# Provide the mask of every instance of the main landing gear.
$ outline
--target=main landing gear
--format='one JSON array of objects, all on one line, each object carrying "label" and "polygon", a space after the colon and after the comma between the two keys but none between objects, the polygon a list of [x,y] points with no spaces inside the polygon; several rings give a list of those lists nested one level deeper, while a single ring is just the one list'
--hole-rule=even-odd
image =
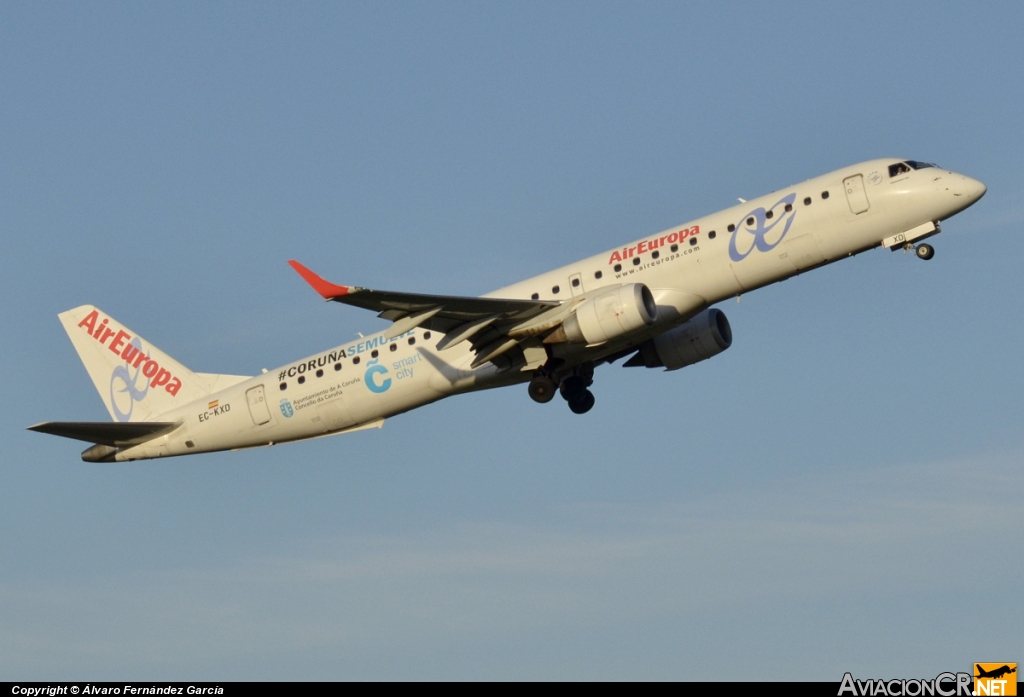
[{"label": "main landing gear", "polygon": [[550,377],[543,375],[538,375],[529,382],[528,392],[531,398],[538,403],[546,403],[551,401],[558,390],[558,386]]},{"label": "main landing gear", "polygon": [[531,398],[538,403],[546,403],[552,400],[557,390],[566,401],[571,411],[577,414],[584,414],[592,409],[596,401],[594,395],[588,388],[593,382],[593,366],[582,366],[557,383],[553,376],[539,374],[533,378],[529,384],[528,392]]},{"label": "main landing gear", "polygon": [[583,414],[592,409],[595,403],[595,398],[592,392],[588,388],[592,381],[592,377],[589,381],[580,376],[573,376],[564,380],[560,386],[560,390],[562,397],[566,400],[571,411],[576,414]]}]

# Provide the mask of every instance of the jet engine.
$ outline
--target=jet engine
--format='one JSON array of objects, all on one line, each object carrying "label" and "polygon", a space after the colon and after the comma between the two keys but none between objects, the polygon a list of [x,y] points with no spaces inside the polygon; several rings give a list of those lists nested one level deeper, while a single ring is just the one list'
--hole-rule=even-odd
[{"label": "jet engine", "polygon": [[650,290],[643,284],[624,284],[588,299],[579,305],[547,341],[565,341],[590,344],[600,344],[637,330],[654,322],[657,316],[657,306]]},{"label": "jet engine", "polygon": [[691,365],[716,355],[730,347],[732,342],[732,334],[730,325],[724,313],[717,309],[711,308],[682,324],[642,344],[638,353],[623,365],[628,366],[664,367],[668,370],[674,370]]}]

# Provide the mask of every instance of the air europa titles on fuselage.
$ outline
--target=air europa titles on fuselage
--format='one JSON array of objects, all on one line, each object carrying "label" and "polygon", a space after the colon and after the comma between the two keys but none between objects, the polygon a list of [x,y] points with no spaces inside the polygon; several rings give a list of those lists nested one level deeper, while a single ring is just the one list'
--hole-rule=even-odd
[{"label": "air europa titles on fuselage", "polygon": [[315,357],[281,370],[279,374],[279,379],[300,375],[306,372],[312,372],[319,368],[332,364],[346,358],[354,356],[370,351],[375,348],[381,348],[392,342],[396,342],[413,334],[414,329],[388,340],[381,335],[371,337],[357,343],[352,344]]},{"label": "air europa titles on fuselage", "polygon": [[77,326],[86,330],[88,334],[119,356],[130,366],[137,369],[141,367],[142,375],[149,380],[149,388],[163,387],[171,396],[176,396],[182,384],[180,379],[161,366],[140,348],[141,344],[128,333],[122,330],[115,331],[107,326],[110,319],[104,318],[98,325],[99,311],[93,309]]},{"label": "air europa titles on fuselage", "polygon": [[607,264],[619,262],[638,255],[656,250],[666,245],[680,243],[689,237],[699,234],[699,226],[695,225],[659,237],[641,241],[636,245],[622,248],[621,252],[617,250],[612,253]]}]

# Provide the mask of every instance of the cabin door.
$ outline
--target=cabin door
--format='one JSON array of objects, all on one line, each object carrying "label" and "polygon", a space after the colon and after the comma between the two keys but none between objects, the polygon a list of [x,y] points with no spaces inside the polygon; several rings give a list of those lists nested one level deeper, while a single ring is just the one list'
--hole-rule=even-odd
[{"label": "cabin door", "polygon": [[261,385],[247,390],[246,395],[250,413],[255,425],[259,426],[268,423],[271,419],[271,415],[267,406],[263,386]]},{"label": "cabin door", "polygon": [[869,209],[869,204],[864,186],[862,175],[858,174],[844,179],[844,186],[851,211],[855,214],[863,213]]}]

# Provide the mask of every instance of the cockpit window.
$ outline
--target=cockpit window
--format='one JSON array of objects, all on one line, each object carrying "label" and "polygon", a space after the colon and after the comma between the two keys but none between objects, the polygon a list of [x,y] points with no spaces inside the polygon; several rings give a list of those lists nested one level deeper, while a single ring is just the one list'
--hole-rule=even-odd
[{"label": "cockpit window", "polygon": [[935,168],[937,165],[930,163],[915,161],[906,161],[889,166],[889,177],[895,177],[910,172],[912,169],[917,170],[927,168]]}]

